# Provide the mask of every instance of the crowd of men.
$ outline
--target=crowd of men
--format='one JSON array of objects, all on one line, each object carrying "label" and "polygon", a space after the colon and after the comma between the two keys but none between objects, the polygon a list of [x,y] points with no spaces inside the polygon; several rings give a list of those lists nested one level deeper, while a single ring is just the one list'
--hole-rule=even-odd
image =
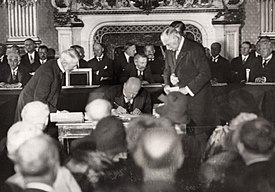
[{"label": "crowd of men", "polygon": [[[20,56],[15,46],[6,54],[6,45],[0,45],[1,73],[1,85],[23,86],[18,101],[15,122],[8,131],[7,138],[2,139],[0,143],[1,180],[0,191],[57,192],[113,191],[172,192],[182,191],[231,192],[270,192],[275,190],[274,158],[275,146],[275,130],[274,125],[262,118],[252,94],[242,89],[230,93],[229,101],[221,115],[228,115],[225,125],[219,124],[213,110],[211,83],[240,83],[250,81],[259,83],[272,82],[274,66],[271,40],[267,37],[259,39],[254,56],[249,42],[242,42],[241,55],[230,62],[220,55],[221,49],[220,43],[214,42],[208,55],[204,46],[187,38],[184,22],[175,21],[161,33],[160,39],[166,48],[163,59],[155,57],[155,49],[153,45],[146,45],[141,53],[137,53],[136,44],[126,43],[122,52],[115,55],[114,61],[107,57],[105,45],[98,43],[93,44],[95,58],[85,62],[85,51],[81,46],[75,45],[59,54],[59,58],[49,59],[47,55],[48,48],[41,45],[36,53],[34,41],[30,39],[25,40],[26,55]],[[70,152],[64,150],[64,146],[57,142],[55,137],[49,133],[49,114],[53,112],[62,112],[57,106],[64,73],[77,68],[91,67],[93,71],[93,82],[100,85],[115,84],[105,91],[102,98],[93,100],[87,104],[85,109],[88,120],[96,122],[96,126],[89,135],[70,142]],[[163,94],[159,99],[165,104],[156,108],[154,117],[150,94],[141,85],[155,82],[164,83]],[[130,114],[135,117],[126,124],[118,117],[125,114]]]}]

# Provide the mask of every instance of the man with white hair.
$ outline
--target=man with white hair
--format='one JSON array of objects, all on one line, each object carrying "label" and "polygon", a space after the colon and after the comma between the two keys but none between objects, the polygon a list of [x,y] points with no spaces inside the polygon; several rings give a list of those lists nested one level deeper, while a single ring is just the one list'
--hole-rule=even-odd
[{"label": "man with white hair", "polygon": [[50,112],[56,112],[57,108],[56,107],[59,95],[61,90],[62,84],[63,73],[72,71],[77,66],[79,62],[77,52],[73,49],[69,49],[62,52],[59,59],[55,60],[50,60],[47,65],[43,65],[36,71],[34,75],[25,87],[21,92],[18,99],[17,108],[15,116],[15,122],[21,119],[21,112],[24,106],[28,103],[32,101],[40,101],[47,104],[49,106]]},{"label": "man with white hair", "polygon": [[34,192],[44,192],[42,191],[48,192],[53,191],[53,185],[56,179],[58,171],[59,165],[59,156],[57,147],[54,142],[49,136],[45,135],[39,135],[41,136],[34,137],[23,143],[17,151],[15,155],[15,159],[16,163],[15,167],[20,173],[23,177],[27,188],[23,191]]},{"label": "man with white hair", "polygon": [[22,120],[23,122],[27,122],[33,124],[37,126],[42,130],[44,130],[46,127],[48,123],[50,111],[48,105],[45,104],[39,101],[34,101],[25,105],[21,113]]},{"label": "man with white hair", "polygon": [[143,182],[142,188],[152,191],[177,191],[179,188],[179,186],[175,186],[175,176],[176,172],[181,166],[184,160],[184,156],[181,142],[179,137],[174,129],[167,128],[163,128],[149,129],[145,130],[145,131],[138,142],[136,150],[133,155],[135,160],[136,164],[142,168],[143,172]]},{"label": "man with white hair", "polygon": [[88,120],[93,121],[98,121],[105,117],[112,115],[111,114],[112,106],[110,102],[104,99],[96,99],[94,100],[88,104],[87,105],[85,109],[88,119]]}]

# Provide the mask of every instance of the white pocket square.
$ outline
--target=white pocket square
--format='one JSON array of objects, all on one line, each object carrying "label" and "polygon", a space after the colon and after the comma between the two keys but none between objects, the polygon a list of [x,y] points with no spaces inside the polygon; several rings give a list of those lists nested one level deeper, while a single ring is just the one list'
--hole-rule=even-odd
[{"label": "white pocket square", "polygon": [[106,65],[104,68],[104,70],[108,68]]}]

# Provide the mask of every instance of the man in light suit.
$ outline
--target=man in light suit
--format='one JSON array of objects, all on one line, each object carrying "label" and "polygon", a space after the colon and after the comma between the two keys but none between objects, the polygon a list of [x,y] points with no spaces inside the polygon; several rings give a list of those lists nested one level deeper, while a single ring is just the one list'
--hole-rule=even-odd
[{"label": "man in light suit", "polygon": [[200,44],[191,41],[183,37],[175,27],[169,27],[163,31],[161,35],[161,39],[163,43],[167,48],[165,55],[165,62],[164,79],[165,85],[164,90],[167,94],[172,91],[179,91],[185,95],[188,95],[188,114],[190,115],[190,119],[197,125],[214,125],[214,115],[212,119],[212,105],[211,101],[213,96],[212,94],[210,82],[211,74],[207,59],[205,54],[204,49]]},{"label": "man in light suit", "polygon": [[15,117],[15,122],[21,119],[21,112],[24,106],[28,103],[34,101],[40,101],[48,105],[51,112],[56,112],[57,108],[56,107],[59,95],[61,90],[62,84],[63,73],[73,70],[78,64],[78,55],[74,49],[68,49],[61,53],[60,59],[48,61],[46,64],[41,66],[30,80],[25,87],[21,92],[18,99],[17,107]]}]

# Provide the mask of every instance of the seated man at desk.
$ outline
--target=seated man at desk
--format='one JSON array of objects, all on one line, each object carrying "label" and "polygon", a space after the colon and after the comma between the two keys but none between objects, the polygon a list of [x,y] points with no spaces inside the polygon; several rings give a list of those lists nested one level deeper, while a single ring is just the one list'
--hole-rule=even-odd
[{"label": "seated man at desk", "polygon": [[123,85],[119,85],[112,87],[105,92],[104,98],[111,102],[113,105],[113,109],[112,111],[114,115],[127,114],[139,115],[142,113],[151,113],[152,111],[151,97],[149,93],[144,89],[141,86],[141,82],[139,78],[134,77],[130,77]]},{"label": "seated man at desk", "polygon": [[141,80],[142,84],[146,84],[153,83],[154,81],[150,66],[147,65],[147,56],[144,54],[137,53],[134,57],[134,64],[130,63],[129,64],[125,66],[125,70],[122,73],[120,77],[120,82],[123,83],[130,77],[137,77]]},{"label": "seated man at desk", "polygon": [[269,41],[263,41],[265,42],[260,42],[260,52],[262,59],[253,60],[255,61],[255,62],[251,64],[250,70],[249,81],[258,83],[275,82],[275,57],[273,54],[272,49],[273,51],[272,43]]},{"label": "seated man at desk", "polygon": [[20,55],[16,52],[9,52],[7,55],[8,64],[1,72],[0,76],[3,77],[3,82],[0,83],[1,84],[0,87],[15,88],[23,86],[27,83],[31,76],[29,75],[26,67],[21,65],[19,65],[21,60]]}]

